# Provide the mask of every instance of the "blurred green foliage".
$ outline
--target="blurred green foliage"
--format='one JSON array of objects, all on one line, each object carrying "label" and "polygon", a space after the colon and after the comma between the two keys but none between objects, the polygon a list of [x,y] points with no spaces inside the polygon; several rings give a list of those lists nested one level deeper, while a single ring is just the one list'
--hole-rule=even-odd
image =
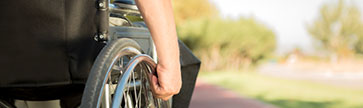
[{"label": "blurred green foliage", "polygon": [[363,108],[363,89],[350,88],[335,86],[319,83],[302,80],[282,79],[277,77],[273,77],[259,74],[255,72],[237,71],[221,71],[219,72],[201,72],[199,77],[204,81],[221,86],[236,92],[244,96],[248,96],[252,98],[257,99],[264,102],[272,104],[280,108]]},{"label": "blurred green foliage", "polygon": [[363,54],[363,24],[360,25],[360,30],[357,32],[360,32],[356,34],[359,34],[357,36],[358,38],[356,43],[355,44],[354,49],[356,52],[356,53],[360,54],[361,57]]},{"label": "blurred green foliage", "polygon": [[[196,52],[204,59],[213,60],[209,62],[218,62],[222,64],[214,66],[213,67],[217,69],[225,67],[225,65],[232,65],[233,63],[237,63],[235,67],[231,68],[237,68],[246,63],[254,64],[261,60],[265,58],[274,51],[276,42],[275,39],[275,35],[270,29],[259,23],[253,19],[249,18],[241,18],[237,20],[229,19],[213,18],[215,19],[206,19],[202,20],[190,21],[182,25],[178,26],[178,30],[180,38]],[[239,63],[243,61],[245,63]],[[208,61],[205,62],[209,63]]]},{"label": "blurred green foliage", "polygon": [[348,5],[342,0],[337,3],[333,4],[326,4],[321,7],[320,12],[320,17],[318,18],[311,24],[307,28],[312,37],[317,40],[317,42],[321,44],[322,47],[331,53],[337,54],[339,56],[351,56],[355,53],[363,54],[363,34],[362,30],[363,28],[363,24],[361,14],[358,8],[353,4]]},{"label": "blurred green foliage", "polygon": [[176,18],[178,34],[181,40],[182,40],[200,57],[203,63],[202,69],[210,70],[231,68],[236,69],[244,68],[252,66],[268,56],[274,51],[276,44],[275,35],[273,31],[261,23],[252,18],[226,19],[218,17],[218,12],[213,4],[206,0],[175,0],[174,4],[175,8],[174,12]]},{"label": "blurred green foliage", "polygon": [[173,6],[176,24],[178,25],[183,23],[187,21],[188,20],[193,20],[197,19],[214,17],[218,16],[219,13],[217,9],[214,4],[213,4],[208,0],[173,0]]}]

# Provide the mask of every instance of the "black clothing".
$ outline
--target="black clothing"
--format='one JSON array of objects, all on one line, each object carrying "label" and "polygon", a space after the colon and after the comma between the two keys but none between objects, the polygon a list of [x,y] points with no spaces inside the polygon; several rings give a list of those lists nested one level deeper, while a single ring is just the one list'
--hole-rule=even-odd
[{"label": "black clothing", "polygon": [[0,66],[1,70],[0,75],[0,87],[37,87],[54,85],[77,84],[81,84],[85,83],[87,76],[95,58],[102,47],[102,44],[96,42],[92,39],[98,31],[98,24],[100,17],[99,12],[96,7],[96,0],[38,0],[34,1],[22,0],[1,0],[0,3],[0,31],[2,38],[0,41]]},{"label": "black clothing", "polygon": [[179,94],[173,96],[173,99],[172,108],[188,108],[191,100],[195,85],[198,73],[200,68],[201,62],[197,57],[195,57],[191,51],[183,42],[179,41],[180,55],[181,68],[182,78],[182,87],[179,93]]}]

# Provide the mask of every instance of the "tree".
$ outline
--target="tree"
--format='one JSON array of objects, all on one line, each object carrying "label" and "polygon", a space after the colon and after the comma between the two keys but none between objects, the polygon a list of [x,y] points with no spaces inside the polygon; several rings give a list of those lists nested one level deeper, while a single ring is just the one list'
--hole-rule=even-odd
[{"label": "tree", "polygon": [[208,0],[173,0],[173,6],[174,10],[175,18],[177,25],[178,25],[186,21],[187,20],[194,20],[207,17],[214,17],[218,16],[219,13],[216,8],[214,4],[213,4]]},{"label": "tree", "polygon": [[276,45],[275,33],[269,28],[262,24],[252,18],[229,19],[220,18],[219,13],[214,5],[208,0],[174,0],[173,4],[175,17],[177,25],[178,35],[181,40],[199,56],[202,61],[202,70],[229,69],[234,69],[247,68],[252,64],[256,64],[263,59],[268,57],[274,50]]},{"label": "tree", "polygon": [[253,64],[253,65],[266,58],[275,50],[276,44],[276,38],[274,33],[271,29],[260,23],[252,18],[245,18],[241,17],[240,19],[224,19],[220,18],[208,19],[189,21],[185,23],[179,27],[179,34],[180,38],[198,54],[201,58],[203,63],[202,68],[207,70],[222,69],[228,68],[232,69],[245,68]]},{"label": "tree", "polygon": [[307,28],[308,32],[310,33],[312,37],[318,41],[322,46],[325,49],[331,53],[336,54],[339,56],[350,56],[355,52],[359,53],[363,53],[361,45],[363,45],[363,39],[361,30],[363,24],[361,20],[360,12],[355,5],[350,5],[344,4],[344,0],[340,0],[337,4],[324,4],[320,10],[320,15],[318,19],[317,19],[311,24]]}]

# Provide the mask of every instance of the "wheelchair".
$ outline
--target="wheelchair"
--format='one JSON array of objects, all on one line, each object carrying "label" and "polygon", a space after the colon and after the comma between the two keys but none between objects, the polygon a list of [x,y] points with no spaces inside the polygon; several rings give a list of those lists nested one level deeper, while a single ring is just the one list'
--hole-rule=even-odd
[{"label": "wheelchair", "polygon": [[[171,100],[165,101],[154,97],[151,91],[149,82],[150,82],[149,76],[153,74],[156,75],[156,70],[155,72],[157,58],[155,49],[149,32],[144,22],[141,21],[142,17],[133,1],[126,2],[122,0],[116,0],[111,4],[105,0],[99,0],[98,7],[102,10],[100,19],[106,21],[107,23],[100,21],[101,29],[104,29],[99,31],[109,31],[106,33],[97,34],[94,38],[94,40],[105,44],[95,61],[87,79],[81,102],[80,108],[158,108],[167,108],[171,107]],[[0,108],[12,108],[12,105],[4,104],[0,99]],[[110,18],[103,18],[102,15],[110,15]],[[137,21],[132,21],[136,19]]]},{"label": "wheelchair", "polygon": [[126,108],[171,108],[171,100],[166,101],[153,97],[151,90],[149,75],[156,75],[156,60],[157,58],[155,49],[153,45],[152,40],[145,23],[141,21],[137,22],[133,22],[126,16],[130,16],[134,18],[143,18],[132,1],[131,3],[120,1],[116,1],[109,5],[110,17],[109,22],[110,26],[109,31],[109,35],[106,37],[101,36],[95,37],[96,41],[107,43],[98,56],[92,68],[86,84],[82,99],[81,108]]}]

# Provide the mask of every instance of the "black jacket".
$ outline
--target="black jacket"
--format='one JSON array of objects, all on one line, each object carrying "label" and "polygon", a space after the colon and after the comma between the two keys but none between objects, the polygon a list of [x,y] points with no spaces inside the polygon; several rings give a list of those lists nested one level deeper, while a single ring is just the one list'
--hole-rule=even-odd
[{"label": "black jacket", "polygon": [[81,83],[85,82],[93,62],[96,56],[102,47],[102,44],[93,40],[93,38],[100,29],[100,12],[97,7],[97,0],[8,0],[1,0],[0,3],[0,47],[1,51],[0,56],[0,87],[35,87],[53,85],[59,85]]}]

